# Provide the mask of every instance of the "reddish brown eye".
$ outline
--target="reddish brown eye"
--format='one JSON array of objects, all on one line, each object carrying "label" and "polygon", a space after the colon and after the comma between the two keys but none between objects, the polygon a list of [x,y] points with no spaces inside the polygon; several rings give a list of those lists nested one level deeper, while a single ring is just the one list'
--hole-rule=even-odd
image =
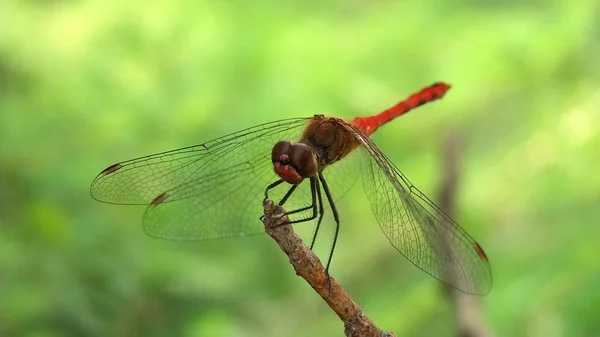
[{"label": "reddish brown eye", "polygon": [[317,173],[318,169],[317,159],[311,147],[303,143],[293,144],[289,141],[283,140],[277,143],[273,148],[271,157],[275,172],[286,181],[292,184],[299,184],[304,178],[308,178],[313,176]]},{"label": "reddish brown eye", "polygon": [[290,150],[291,145],[290,141],[284,140],[277,142],[272,151],[272,163],[279,162],[281,158],[282,155],[287,155]]},{"label": "reddish brown eye", "polygon": [[299,143],[292,147],[289,155],[292,166],[295,168],[302,177],[306,178],[314,176],[317,172],[318,168],[317,161],[316,157],[312,150],[307,144]]},{"label": "reddish brown eye", "polygon": [[272,160],[274,171],[278,175],[287,182],[291,184],[299,184],[303,179],[303,178],[292,164],[290,157],[290,153],[294,152],[294,149],[296,145],[292,145],[290,141],[280,141],[273,147],[272,154]]}]

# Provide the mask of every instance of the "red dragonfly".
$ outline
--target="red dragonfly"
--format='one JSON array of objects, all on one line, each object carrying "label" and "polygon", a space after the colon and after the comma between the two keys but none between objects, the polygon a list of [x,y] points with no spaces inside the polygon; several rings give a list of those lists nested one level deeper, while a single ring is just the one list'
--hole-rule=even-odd
[{"label": "red dragonfly", "polygon": [[338,118],[319,115],[313,117],[286,119],[259,125],[224,136],[203,144],[142,157],[114,164],[103,170],[91,184],[91,195],[97,200],[114,204],[147,205],[142,226],[150,236],[173,240],[200,240],[248,235],[264,232],[264,228],[257,218],[262,212],[262,201],[270,197],[288,206],[295,202],[294,207],[286,207],[292,224],[318,219],[311,245],[312,249],[325,212],[322,190],[335,220],[335,236],[327,264],[329,268],[342,219],[334,203],[347,192],[360,176],[377,222],[392,245],[413,264],[442,282],[466,293],[485,294],[491,289],[492,281],[491,269],[484,251],[472,237],[413,185],[407,178],[380,150],[369,137],[379,127],[414,108],[444,96],[451,86],[444,83],[435,83],[380,113],[369,117],[354,118],[350,123]]}]

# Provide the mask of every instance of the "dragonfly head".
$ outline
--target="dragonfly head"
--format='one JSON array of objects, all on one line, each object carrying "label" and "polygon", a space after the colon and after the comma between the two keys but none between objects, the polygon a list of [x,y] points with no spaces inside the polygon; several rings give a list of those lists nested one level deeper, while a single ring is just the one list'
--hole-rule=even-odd
[{"label": "dragonfly head", "polygon": [[313,177],[318,171],[318,165],[316,156],[311,147],[303,143],[292,144],[290,141],[282,140],[277,143],[273,148],[272,153],[272,160],[275,173],[287,182],[291,184],[299,184],[305,178]]}]

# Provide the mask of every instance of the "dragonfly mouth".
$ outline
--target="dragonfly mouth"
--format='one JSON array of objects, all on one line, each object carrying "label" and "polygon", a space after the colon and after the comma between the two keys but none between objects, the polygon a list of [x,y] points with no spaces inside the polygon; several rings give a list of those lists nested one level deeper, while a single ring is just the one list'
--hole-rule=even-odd
[{"label": "dragonfly mouth", "polygon": [[293,166],[289,164],[285,164],[284,162],[274,162],[274,170],[276,173],[278,175],[287,182],[291,184],[299,184],[304,179]]},{"label": "dragonfly mouth", "polygon": [[317,173],[318,166],[316,156],[310,146],[302,143],[293,144],[289,141],[279,141],[274,147],[272,151],[272,161],[275,173],[287,182],[291,184],[298,184],[303,181],[303,179],[311,177]]}]

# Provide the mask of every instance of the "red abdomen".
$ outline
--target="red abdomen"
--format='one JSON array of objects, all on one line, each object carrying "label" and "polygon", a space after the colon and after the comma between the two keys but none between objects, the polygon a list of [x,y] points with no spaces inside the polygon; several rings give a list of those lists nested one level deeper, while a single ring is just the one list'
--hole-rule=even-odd
[{"label": "red abdomen", "polygon": [[414,108],[443,97],[446,92],[450,89],[450,85],[442,82],[438,82],[410,96],[406,99],[398,103],[392,107],[376,115],[365,117],[358,117],[352,120],[351,124],[361,130],[367,136],[371,134],[381,126],[395,118],[406,113]]}]

